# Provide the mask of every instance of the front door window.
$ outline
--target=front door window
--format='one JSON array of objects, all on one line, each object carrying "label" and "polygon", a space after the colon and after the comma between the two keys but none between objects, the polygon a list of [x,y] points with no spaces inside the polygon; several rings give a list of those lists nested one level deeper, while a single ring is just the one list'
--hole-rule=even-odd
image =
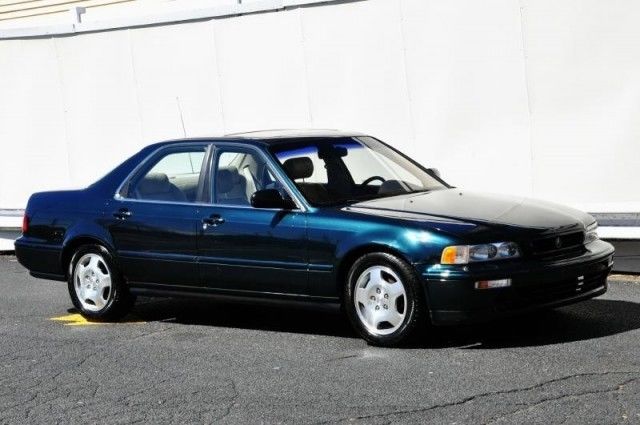
[{"label": "front door window", "polygon": [[218,155],[213,179],[214,197],[214,204],[234,206],[250,206],[252,194],[259,190],[274,188],[280,189],[281,187],[270,172],[266,163],[260,156],[252,152],[227,150]]}]

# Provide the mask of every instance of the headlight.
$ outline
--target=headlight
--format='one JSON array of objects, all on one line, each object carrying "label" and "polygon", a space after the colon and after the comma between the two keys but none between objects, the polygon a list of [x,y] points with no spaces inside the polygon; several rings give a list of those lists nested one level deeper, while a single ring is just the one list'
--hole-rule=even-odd
[{"label": "headlight", "polygon": [[598,239],[597,228],[598,230],[598,223],[594,222],[586,228],[585,232],[585,236],[584,243],[587,244],[592,242]]},{"label": "headlight", "polygon": [[466,264],[472,262],[480,262],[516,258],[520,256],[520,251],[516,243],[512,242],[498,242],[488,244],[449,246],[444,249],[441,256],[441,264]]}]

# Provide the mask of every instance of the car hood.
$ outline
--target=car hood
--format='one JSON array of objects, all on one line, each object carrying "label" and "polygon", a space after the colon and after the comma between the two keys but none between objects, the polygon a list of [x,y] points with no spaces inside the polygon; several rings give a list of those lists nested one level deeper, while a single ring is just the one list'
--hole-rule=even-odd
[{"label": "car hood", "polygon": [[366,213],[375,213],[389,217],[418,219],[422,216],[427,221],[432,218],[452,220],[491,226],[504,226],[557,232],[587,226],[595,220],[588,214],[578,210],[549,202],[520,197],[481,193],[457,189],[447,189],[409,195],[404,195],[366,201],[351,205],[351,210]]}]

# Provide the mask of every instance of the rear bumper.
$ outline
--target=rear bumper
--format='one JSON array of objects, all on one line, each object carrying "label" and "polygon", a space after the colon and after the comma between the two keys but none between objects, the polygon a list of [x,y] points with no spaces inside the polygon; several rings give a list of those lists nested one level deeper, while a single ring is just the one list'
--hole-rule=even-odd
[{"label": "rear bumper", "polygon": [[[607,277],[613,265],[613,247],[606,242],[598,241],[590,244],[586,253],[578,257],[552,262],[526,262],[485,265],[468,271],[463,267],[447,269],[436,266],[421,271],[423,278],[433,324],[442,325],[484,321],[544,308],[566,305],[592,298],[604,294],[607,289]],[[476,281],[483,280],[504,279],[511,278],[511,287],[491,289],[475,289],[474,285]]]},{"label": "rear bumper", "polygon": [[56,280],[65,280],[65,273],[61,267],[61,260],[62,248],[59,246],[50,245],[25,241],[23,237],[15,241],[15,253],[19,263],[29,270],[30,274],[35,277]]}]

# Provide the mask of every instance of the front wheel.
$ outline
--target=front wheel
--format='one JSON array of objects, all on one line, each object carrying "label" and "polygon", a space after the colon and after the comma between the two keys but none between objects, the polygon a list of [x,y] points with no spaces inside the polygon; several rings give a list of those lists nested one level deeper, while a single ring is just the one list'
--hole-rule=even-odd
[{"label": "front wheel", "polygon": [[374,345],[392,346],[404,343],[421,330],[426,321],[426,305],[419,278],[413,268],[403,260],[391,254],[385,253],[371,253],[360,258],[351,267],[345,287],[345,309],[353,326],[366,341]]},{"label": "front wheel", "polygon": [[99,245],[87,245],[79,248],[74,254],[70,263],[68,283],[69,294],[74,305],[85,317],[98,320],[117,320],[126,314],[133,307],[134,297],[128,291],[118,272],[112,257],[108,250]]}]

